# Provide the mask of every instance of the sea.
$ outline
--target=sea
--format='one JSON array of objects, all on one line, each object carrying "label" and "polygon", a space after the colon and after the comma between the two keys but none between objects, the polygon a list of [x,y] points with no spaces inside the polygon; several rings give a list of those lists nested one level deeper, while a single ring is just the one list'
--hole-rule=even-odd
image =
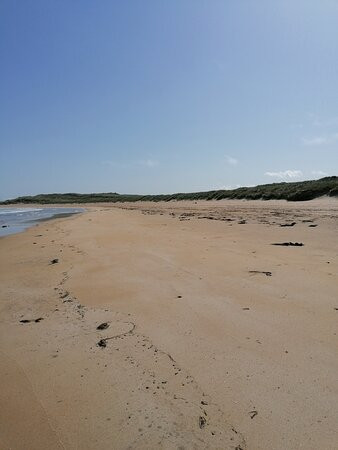
[{"label": "sea", "polygon": [[28,228],[32,227],[40,222],[54,218],[58,218],[67,217],[74,214],[78,214],[84,211],[84,208],[59,207],[29,208],[5,207],[7,208],[0,208],[0,237],[22,232]]}]

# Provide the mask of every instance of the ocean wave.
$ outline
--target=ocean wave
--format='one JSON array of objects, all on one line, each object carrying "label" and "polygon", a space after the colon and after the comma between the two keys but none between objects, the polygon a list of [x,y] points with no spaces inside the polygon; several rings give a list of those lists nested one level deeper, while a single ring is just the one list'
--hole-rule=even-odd
[{"label": "ocean wave", "polygon": [[44,209],[40,208],[33,208],[15,209],[7,209],[3,208],[5,209],[0,209],[0,215],[15,214],[19,214],[23,213],[32,212],[42,211]]}]

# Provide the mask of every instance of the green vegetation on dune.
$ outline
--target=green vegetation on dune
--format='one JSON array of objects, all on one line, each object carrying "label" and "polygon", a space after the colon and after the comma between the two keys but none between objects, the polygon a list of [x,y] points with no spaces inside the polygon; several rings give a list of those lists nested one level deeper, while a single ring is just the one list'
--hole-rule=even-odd
[{"label": "green vegetation on dune", "polygon": [[216,190],[204,192],[186,193],[180,193],[164,195],[133,195],[129,194],[125,195],[116,193],[101,193],[87,194],[69,193],[61,194],[57,193],[51,194],[42,194],[34,196],[24,196],[2,202],[0,204],[33,203],[43,204],[64,203],[78,203],[121,202],[152,201],[156,202],[160,201],[183,200],[210,200],[233,199],[243,199],[252,200],[261,199],[265,200],[278,199],[284,199],[290,201],[301,201],[314,199],[325,195],[338,197],[338,177],[333,176],[315,180],[286,183],[288,182],[261,185],[253,187],[243,187],[232,190]]}]

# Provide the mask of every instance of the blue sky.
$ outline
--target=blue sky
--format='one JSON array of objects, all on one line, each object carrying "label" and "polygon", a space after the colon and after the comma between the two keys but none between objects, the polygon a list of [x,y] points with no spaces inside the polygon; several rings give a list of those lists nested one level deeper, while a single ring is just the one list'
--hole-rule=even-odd
[{"label": "blue sky", "polygon": [[267,183],[275,181],[308,179],[338,174],[338,2],[334,0],[115,0],[1,0],[0,8],[0,199],[44,192],[83,192],[160,193],[204,190]]}]

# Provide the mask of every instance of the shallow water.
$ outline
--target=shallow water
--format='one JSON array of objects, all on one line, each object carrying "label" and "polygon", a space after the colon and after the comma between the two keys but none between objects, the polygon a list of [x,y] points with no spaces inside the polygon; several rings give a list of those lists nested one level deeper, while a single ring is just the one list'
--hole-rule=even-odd
[{"label": "shallow water", "polygon": [[5,207],[7,208],[0,208],[0,237],[21,232],[33,226],[42,221],[58,217],[66,217],[69,215],[77,214],[83,212],[83,208],[60,207],[32,208]]}]

